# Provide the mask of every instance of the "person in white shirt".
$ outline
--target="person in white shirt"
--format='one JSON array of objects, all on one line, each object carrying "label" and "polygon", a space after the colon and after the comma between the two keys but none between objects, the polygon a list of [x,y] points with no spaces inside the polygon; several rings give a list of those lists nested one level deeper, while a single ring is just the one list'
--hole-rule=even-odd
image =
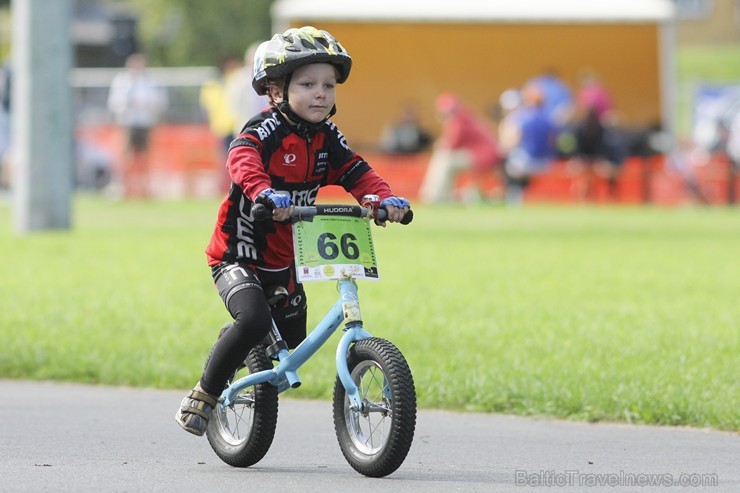
[{"label": "person in white shirt", "polygon": [[108,100],[108,107],[115,117],[117,122],[125,132],[126,144],[121,172],[125,197],[147,198],[150,196],[148,170],[148,155],[151,131],[160,120],[161,116],[167,105],[167,95],[164,89],[156,85],[146,73],[147,61],[143,54],[136,53],[129,56],[126,62],[126,70],[116,75],[111,84]]}]

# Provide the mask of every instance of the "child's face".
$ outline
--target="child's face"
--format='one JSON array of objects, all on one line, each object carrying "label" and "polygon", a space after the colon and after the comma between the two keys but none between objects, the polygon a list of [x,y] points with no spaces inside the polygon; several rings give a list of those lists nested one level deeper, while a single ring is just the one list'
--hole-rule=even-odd
[{"label": "child's face", "polygon": [[299,67],[293,74],[288,90],[288,100],[293,111],[302,118],[312,123],[319,123],[326,118],[334,105],[336,100],[336,70],[331,64],[323,63],[316,63]]}]

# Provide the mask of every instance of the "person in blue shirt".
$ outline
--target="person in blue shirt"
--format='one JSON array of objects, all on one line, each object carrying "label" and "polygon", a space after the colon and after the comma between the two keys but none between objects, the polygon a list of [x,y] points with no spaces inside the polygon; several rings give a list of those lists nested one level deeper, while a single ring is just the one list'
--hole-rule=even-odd
[{"label": "person in blue shirt", "polygon": [[557,130],[545,107],[542,89],[536,83],[527,83],[522,90],[520,102],[502,121],[500,141],[506,152],[505,172],[506,180],[506,201],[508,205],[518,205],[522,203],[524,191],[528,184],[531,176],[541,173],[547,170],[556,153],[556,144]]},{"label": "person in blue shirt", "polygon": [[525,86],[532,84],[537,86],[541,93],[543,107],[551,121],[558,131],[564,130],[567,126],[572,116],[574,109],[574,97],[572,91],[558,75],[554,70],[548,70],[525,84]]}]

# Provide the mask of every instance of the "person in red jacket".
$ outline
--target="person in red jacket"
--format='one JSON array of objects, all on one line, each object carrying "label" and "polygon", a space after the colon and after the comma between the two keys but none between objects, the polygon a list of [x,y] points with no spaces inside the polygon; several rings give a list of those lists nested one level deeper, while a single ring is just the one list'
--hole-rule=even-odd
[{"label": "person in red jacket", "polygon": [[[265,338],[271,329],[271,315],[290,348],[296,347],[306,336],[307,307],[305,292],[295,273],[291,225],[288,221],[292,206],[314,205],[320,187],[339,184],[359,202],[366,194],[378,195],[390,222],[400,222],[409,208],[408,200],[394,195],[390,187],[361,156],[351,150],[341,132],[329,119],[336,111],[336,85],[347,81],[353,61],[340,43],[328,32],[308,26],[288,30],[261,44],[255,55],[252,86],[258,94],[268,96],[271,106],[250,120],[231,144],[226,163],[232,183],[229,193],[221,205],[212,237],[206,249],[207,258],[216,287],[234,321],[223,327],[198,383],[183,401],[176,414],[176,420],[186,431],[199,436],[204,434],[211,413],[228,380],[244,361],[250,350]],[[286,301],[272,313],[264,292],[275,286],[283,286],[290,292]],[[262,204],[272,209],[272,221],[255,221],[252,215],[253,204]]]},{"label": "person in red jacket", "polygon": [[473,182],[471,191],[481,193],[483,181],[486,174],[497,166],[499,159],[498,145],[492,131],[484,121],[463,104],[458,96],[452,93],[441,93],[435,101],[435,108],[443,123],[443,131],[435,143],[432,155],[419,191],[420,201],[431,204],[455,201],[455,183],[460,171],[472,170]]}]

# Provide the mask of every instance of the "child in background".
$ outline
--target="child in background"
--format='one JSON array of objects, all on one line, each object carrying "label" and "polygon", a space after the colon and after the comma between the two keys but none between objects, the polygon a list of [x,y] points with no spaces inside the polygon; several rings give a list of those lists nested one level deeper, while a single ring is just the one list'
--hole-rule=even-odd
[{"label": "child in background", "polygon": [[[252,86],[259,95],[267,95],[271,106],[251,119],[230,146],[226,164],[232,181],[230,192],[221,205],[216,225],[206,253],[216,287],[234,321],[223,327],[207,361],[199,382],[183,401],[176,414],[176,420],[186,431],[199,436],[204,434],[211,413],[228,380],[244,361],[250,351],[269,334],[272,316],[289,347],[295,348],[306,336],[307,304],[303,286],[297,281],[294,262],[292,228],[288,221],[292,206],[313,205],[322,185],[341,185],[359,202],[367,194],[378,195],[390,222],[399,222],[409,210],[409,201],[394,195],[389,186],[361,157],[350,149],[343,135],[329,119],[335,113],[336,85],[347,81],[353,61],[340,43],[327,32],[309,26],[286,31],[261,44],[255,55]],[[272,312],[264,292],[275,285],[287,288],[289,295],[283,304]],[[257,222],[252,215],[252,206],[257,203],[272,209],[272,220]]]}]

